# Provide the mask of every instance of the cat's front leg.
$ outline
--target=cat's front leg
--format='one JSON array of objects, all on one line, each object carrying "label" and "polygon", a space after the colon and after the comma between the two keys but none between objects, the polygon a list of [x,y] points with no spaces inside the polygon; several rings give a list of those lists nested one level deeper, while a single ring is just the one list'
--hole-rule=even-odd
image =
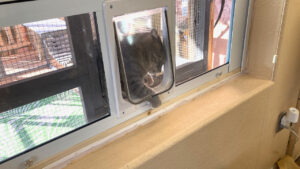
[{"label": "cat's front leg", "polygon": [[141,93],[143,97],[140,98],[143,98],[149,96],[150,96],[150,98],[146,100],[151,103],[152,107],[155,108],[159,107],[161,105],[161,101],[159,97],[157,96],[152,96],[156,93],[152,92],[154,91],[150,89],[144,85],[143,84],[143,89],[141,89],[142,92]]},{"label": "cat's front leg", "polygon": [[161,101],[159,97],[157,96],[153,96],[152,98],[148,100],[151,104],[153,108],[156,108],[160,106],[161,105]]}]

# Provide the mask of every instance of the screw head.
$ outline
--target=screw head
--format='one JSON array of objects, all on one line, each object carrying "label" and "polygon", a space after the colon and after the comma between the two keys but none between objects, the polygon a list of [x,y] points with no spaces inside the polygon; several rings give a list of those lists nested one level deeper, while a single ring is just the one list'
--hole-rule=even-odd
[{"label": "screw head", "polygon": [[32,166],[34,162],[34,160],[33,159],[29,159],[27,160],[26,160],[24,164],[26,168],[28,168]]},{"label": "screw head", "polygon": [[217,72],[216,75],[216,77],[220,77],[223,73],[224,72]]}]

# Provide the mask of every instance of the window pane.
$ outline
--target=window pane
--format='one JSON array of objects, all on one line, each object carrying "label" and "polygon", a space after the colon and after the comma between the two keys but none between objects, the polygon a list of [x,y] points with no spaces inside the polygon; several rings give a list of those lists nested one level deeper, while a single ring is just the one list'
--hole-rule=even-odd
[{"label": "window pane", "polygon": [[73,130],[85,124],[84,110],[79,87],[64,92],[29,104],[4,112],[0,113],[0,161],[2,161],[13,156],[50,140],[58,136]]},{"label": "window pane", "polygon": [[[223,12],[221,17],[218,23],[215,27],[213,31],[213,35],[212,46],[213,46],[212,53],[212,58],[211,69],[213,69],[229,62],[230,54],[229,52],[230,46],[231,29],[231,25],[232,4],[232,0],[226,0],[224,6]],[[221,0],[215,0],[214,5],[214,24],[217,20],[218,16],[221,9]]]},{"label": "window pane", "polygon": [[164,8],[155,9],[116,17],[114,19],[117,38],[117,44],[119,47],[119,59],[122,77],[123,89],[127,95],[126,97],[133,103],[139,103],[153,96],[169,89],[173,82],[171,58],[169,53],[168,32],[166,24],[165,12]]},{"label": "window pane", "polygon": [[6,86],[14,82],[26,79],[29,79],[33,77],[66,68],[74,65],[74,57],[72,53],[68,32],[68,28],[66,23],[65,18],[54,18],[51,19],[27,23],[12,26],[2,27],[0,29],[0,87]]},{"label": "window pane", "polygon": [[[66,22],[64,18],[56,18],[54,23],[65,23],[62,25],[52,25],[43,24],[47,29],[46,35],[44,28],[32,28],[38,25],[40,25],[42,21],[26,24],[27,29],[31,28],[40,33],[46,49],[52,57],[50,60],[51,69],[56,74],[44,74],[33,79],[30,77],[24,81],[17,81],[18,84],[4,86],[0,87],[0,128],[0,163],[27,150],[31,150],[42,144],[52,140],[62,135],[106,117],[110,114],[107,95],[101,51],[96,28],[95,12],[66,17]],[[8,77],[17,77],[21,75],[27,75],[28,71],[27,72],[15,73]],[[40,69],[31,69],[31,66],[28,70],[39,75]],[[26,58],[28,63],[32,63],[31,59]],[[44,23],[50,23],[50,20],[45,20]],[[54,34],[52,30],[48,32],[52,28],[56,31]],[[49,67],[43,67],[42,69],[50,69]],[[24,55],[24,51],[18,53]],[[78,64],[75,67],[75,60]],[[56,63],[61,67],[57,68]],[[61,28],[64,30],[56,30]],[[63,69],[68,68],[68,70]]]},{"label": "window pane", "polygon": [[[203,49],[199,46],[199,42],[203,40],[204,40],[204,38],[200,39],[197,39],[196,35],[201,33],[202,30],[196,28],[195,25],[195,11],[196,13],[194,6],[195,8],[194,0],[177,0],[176,3],[177,3],[176,12],[176,47],[177,45],[176,52],[176,67],[180,67],[186,64],[203,60],[204,58],[204,53]],[[204,28],[205,26],[206,25],[201,26]],[[199,11],[200,13],[200,8]],[[205,10],[204,13],[205,15]]]},{"label": "window pane", "polygon": [[[225,1],[224,7],[222,4],[222,0],[214,0],[212,5],[211,0],[176,0],[176,83],[179,84],[198,76],[213,69],[228,63],[229,61],[229,53],[228,49],[230,45],[230,38],[231,28],[230,30],[232,7],[232,0]],[[218,19],[220,15],[220,19]]]}]

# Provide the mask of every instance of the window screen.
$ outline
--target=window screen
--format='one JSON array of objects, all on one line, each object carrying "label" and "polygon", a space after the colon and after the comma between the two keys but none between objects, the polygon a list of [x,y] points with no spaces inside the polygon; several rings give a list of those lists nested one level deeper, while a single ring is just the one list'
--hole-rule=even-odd
[{"label": "window screen", "polygon": [[55,18],[46,20],[5,27],[0,28],[0,83],[1,87],[6,86],[15,82],[31,78],[37,76],[67,68],[75,65],[74,57],[71,51],[69,37],[66,22],[64,18]]},{"label": "window screen", "polygon": [[2,113],[0,115],[0,161],[5,160],[19,153],[43,143],[56,137],[86,124],[82,100],[79,87],[70,90],[25,105]]},{"label": "window screen", "polygon": [[20,153],[28,151],[42,144],[46,143],[67,133],[106,117],[110,114],[106,90],[102,58],[95,19],[95,13],[84,14],[44,20],[4,27],[1,28],[0,49],[1,72],[0,101],[0,163],[16,156]]},{"label": "window screen", "polygon": [[229,54],[231,26],[232,8],[232,0],[180,0],[176,0],[176,83],[180,84],[218,67],[228,63],[230,54]]},{"label": "window screen", "polygon": [[151,98],[167,90],[172,86],[173,82],[172,60],[169,49],[168,32],[166,20],[165,8],[159,8],[157,9],[149,10],[120,16],[113,18],[116,35],[116,41],[118,48],[119,61],[122,85],[125,96],[131,103],[137,104],[149,99],[151,103]]}]

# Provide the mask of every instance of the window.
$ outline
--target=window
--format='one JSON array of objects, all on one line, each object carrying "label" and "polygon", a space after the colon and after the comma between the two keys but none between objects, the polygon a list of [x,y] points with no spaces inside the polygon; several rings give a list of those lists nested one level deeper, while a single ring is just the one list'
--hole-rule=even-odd
[{"label": "window", "polygon": [[43,75],[55,72],[59,70],[74,66],[75,66],[74,57],[71,50],[66,22],[64,18],[55,18],[41,21],[26,23],[14,26],[2,27],[0,33],[0,46],[1,55],[0,64],[0,84],[2,88],[17,83],[19,83],[23,80],[30,80],[36,76]]},{"label": "window", "polygon": [[0,160],[3,161],[18,154],[59,136],[82,126],[86,124],[80,88],[75,88],[40,100],[39,100],[2,113],[0,115],[0,135],[1,139],[0,148],[1,149],[0,156]]},{"label": "window", "polygon": [[181,84],[194,78],[204,73],[229,63],[230,51],[230,44],[232,24],[231,22],[233,1],[231,0],[217,0],[213,1],[207,0],[176,0],[176,83]]},{"label": "window", "polygon": [[17,155],[58,137],[102,118],[107,117],[110,113],[107,96],[101,52],[99,49],[94,13],[55,18],[10,26],[0,28],[1,32],[0,41],[0,96],[0,138],[0,163]]},{"label": "window", "polygon": [[20,3],[6,3],[0,5],[0,138],[0,168],[22,168],[25,160],[35,156],[34,163],[44,160],[77,144],[164,103],[198,87],[206,82],[216,79],[217,75],[239,69],[242,57],[247,19],[248,0],[237,1],[233,0],[122,0],[115,1],[87,0],[83,6],[81,0],[44,0],[42,1],[28,1]]},{"label": "window", "polygon": [[[111,80],[107,82],[109,86],[113,86],[114,109],[115,109],[118,117],[130,117],[146,111],[154,107],[151,98],[158,98],[161,103],[165,102],[194,89],[205,83],[215,79],[221,75],[228,73],[234,70],[237,71],[241,66],[241,60],[243,53],[243,48],[247,18],[248,1],[222,0],[175,0],[175,8],[172,0],[156,1],[121,0],[120,1],[105,1],[103,5],[103,15],[105,19],[104,24],[105,34],[107,38],[108,45],[106,46],[109,65],[109,71],[112,73]],[[138,50],[130,51],[129,46],[135,42],[136,37],[142,33],[151,33],[153,29],[158,30],[157,33],[163,44],[165,43],[165,39],[169,39],[170,47],[170,56],[171,66],[174,71],[173,75],[167,72],[168,68],[164,66],[169,65],[167,61],[162,68],[163,76],[167,81],[172,82],[172,76],[176,84],[169,87],[164,86],[163,90],[151,92],[147,94],[139,93],[143,96],[134,97],[133,89],[129,88],[139,89],[134,84],[129,82],[128,78],[131,72],[139,72],[132,65],[125,63],[127,58],[133,63],[130,57],[138,55],[137,60],[142,58],[143,54],[148,53],[144,51],[139,54]],[[144,85],[149,87],[148,82],[155,83],[154,77],[140,76],[135,75],[135,81],[140,81]],[[155,11],[164,9],[165,16]],[[145,49],[152,45],[140,45]],[[164,31],[169,36],[169,38],[164,38]],[[164,28],[163,24],[164,19],[167,27]],[[238,15],[233,15],[235,11]],[[123,44],[127,41],[127,46]],[[168,45],[163,46],[167,49]]]}]

